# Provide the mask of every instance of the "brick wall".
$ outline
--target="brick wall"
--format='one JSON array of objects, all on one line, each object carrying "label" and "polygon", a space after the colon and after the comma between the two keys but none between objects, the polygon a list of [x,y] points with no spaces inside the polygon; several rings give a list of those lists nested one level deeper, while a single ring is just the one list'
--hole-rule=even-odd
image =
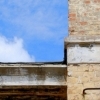
[{"label": "brick wall", "polygon": [[[100,0],[68,0],[69,4],[69,38],[68,36],[66,40],[65,38],[65,49],[67,49],[67,69],[68,73],[67,74],[67,93],[68,97],[67,100],[100,100],[100,90],[97,88],[100,88],[100,57],[98,56],[100,53],[99,54],[100,48]],[[95,89],[96,88],[98,89]]]},{"label": "brick wall", "polygon": [[77,35],[81,34],[79,35],[96,34],[100,34],[100,0],[69,0],[69,31],[70,35],[76,35],[77,33]]},{"label": "brick wall", "polygon": [[87,88],[100,88],[100,64],[77,64],[75,65],[69,65],[68,68],[68,75],[67,79],[68,85],[67,83],[68,89],[67,91],[68,95],[68,100],[100,100],[100,90],[86,90],[85,93],[87,94],[83,94],[83,90]]}]

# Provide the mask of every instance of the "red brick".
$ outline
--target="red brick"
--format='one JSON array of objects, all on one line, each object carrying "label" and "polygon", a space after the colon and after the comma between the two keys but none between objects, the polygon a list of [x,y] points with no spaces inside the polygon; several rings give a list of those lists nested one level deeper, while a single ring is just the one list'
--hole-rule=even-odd
[{"label": "red brick", "polygon": [[87,25],[87,22],[83,22],[85,21],[79,23],[82,25]]},{"label": "red brick", "polygon": [[99,3],[98,2],[100,3],[100,0],[94,0],[95,3]]},{"label": "red brick", "polygon": [[69,21],[76,21],[76,18],[72,17],[73,18],[69,18]]},{"label": "red brick", "polygon": [[79,31],[80,34],[85,34],[85,31]]},{"label": "red brick", "polygon": [[96,8],[97,11],[100,11],[100,8]]},{"label": "red brick", "polygon": [[84,1],[86,4],[90,4],[90,0],[86,0]]},{"label": "red brick", "polygon": [[75,13],[71,13],[70,12],[69,17],[76,17],[76,14]]}]

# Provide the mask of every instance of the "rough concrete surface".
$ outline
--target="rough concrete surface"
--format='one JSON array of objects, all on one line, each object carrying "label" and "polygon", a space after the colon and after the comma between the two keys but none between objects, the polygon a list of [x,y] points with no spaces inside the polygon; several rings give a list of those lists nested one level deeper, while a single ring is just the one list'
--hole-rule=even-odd
[{"label": "rough concrete surface", "polygon": [[66,83],[67,73],[67,69],[66,65],[60,64],[46,64],[40,63],[42,64],[28,63],[1,63],[0,66],[0,100],[66,100],[67,98],[67,87]]},{"label": "rough concrete surface", "polygon": [[39,64],[41,65],[29,64],[30,65],[26,64],[0,64],[0,85],[66,85],[66,78],[67,72],[66,65],[58,64],[59,65],[47,64],[48,65],[44,64],[44,65]]}]

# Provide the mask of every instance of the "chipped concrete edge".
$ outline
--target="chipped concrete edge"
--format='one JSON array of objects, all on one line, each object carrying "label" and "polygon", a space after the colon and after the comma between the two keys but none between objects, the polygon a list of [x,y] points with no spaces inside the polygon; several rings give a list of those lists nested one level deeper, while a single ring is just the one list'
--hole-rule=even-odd
[{"label": "chipped concrete edge", "polygon": [[19,68],[24,67],[37,67],[42,68],[40,67],[44,68],[42,67],[48,67],[46,68],[51,67],[51,68],[54,67],[52,68],[56,67],[59,68],[64,67],[62,68],[68,67],[64,64],[39,64],[39,65],[27,63],[27,64],[22,63],[24,64],[20,63],[2,63],[1,62],[0,67],[21,67]]},{"label": "chipped concrete edge", "polygon": [[[100,61],[100,57],[98,56],[100,52],[99,53],[100,39],[100,35],[90,35],[92,36],[88,35],[70,35],[69,37],[65,38],[64,45],[65,50],[66,48],[65,57],[66,55],[66,60],[67,64],[82,64],[89,63],[87,64],[93,63],[91,64],[95,63],[98,63],[99,65]],[[90,49],[90,45],[92,46]],[[75,59],[75,61],[72,60]],[[87,56],[86,54],[87,52]]]},{"label": "chipped concrete edge", "polygon": [[100,35],[71,35],[67,37],[66,37],[64,41],[64,45],[67,46],[65,45],[78,43],[80,44],[83,43],[87,44],[85,43],[95,43],[99,44],[100,42]]}]

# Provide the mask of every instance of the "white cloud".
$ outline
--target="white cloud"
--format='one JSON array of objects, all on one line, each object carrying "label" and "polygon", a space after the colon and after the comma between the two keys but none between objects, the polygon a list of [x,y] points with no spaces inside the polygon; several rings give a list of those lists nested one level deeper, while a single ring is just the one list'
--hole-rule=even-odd
[{"label": "white cloud", "polygon": [[34,61],[34,57],[29,55],[28,52],[24,49],[23,44],[23,40],[16,37],[12,40],[7,39],[6,37],[0,36],[0,62],[30,62]]}]

